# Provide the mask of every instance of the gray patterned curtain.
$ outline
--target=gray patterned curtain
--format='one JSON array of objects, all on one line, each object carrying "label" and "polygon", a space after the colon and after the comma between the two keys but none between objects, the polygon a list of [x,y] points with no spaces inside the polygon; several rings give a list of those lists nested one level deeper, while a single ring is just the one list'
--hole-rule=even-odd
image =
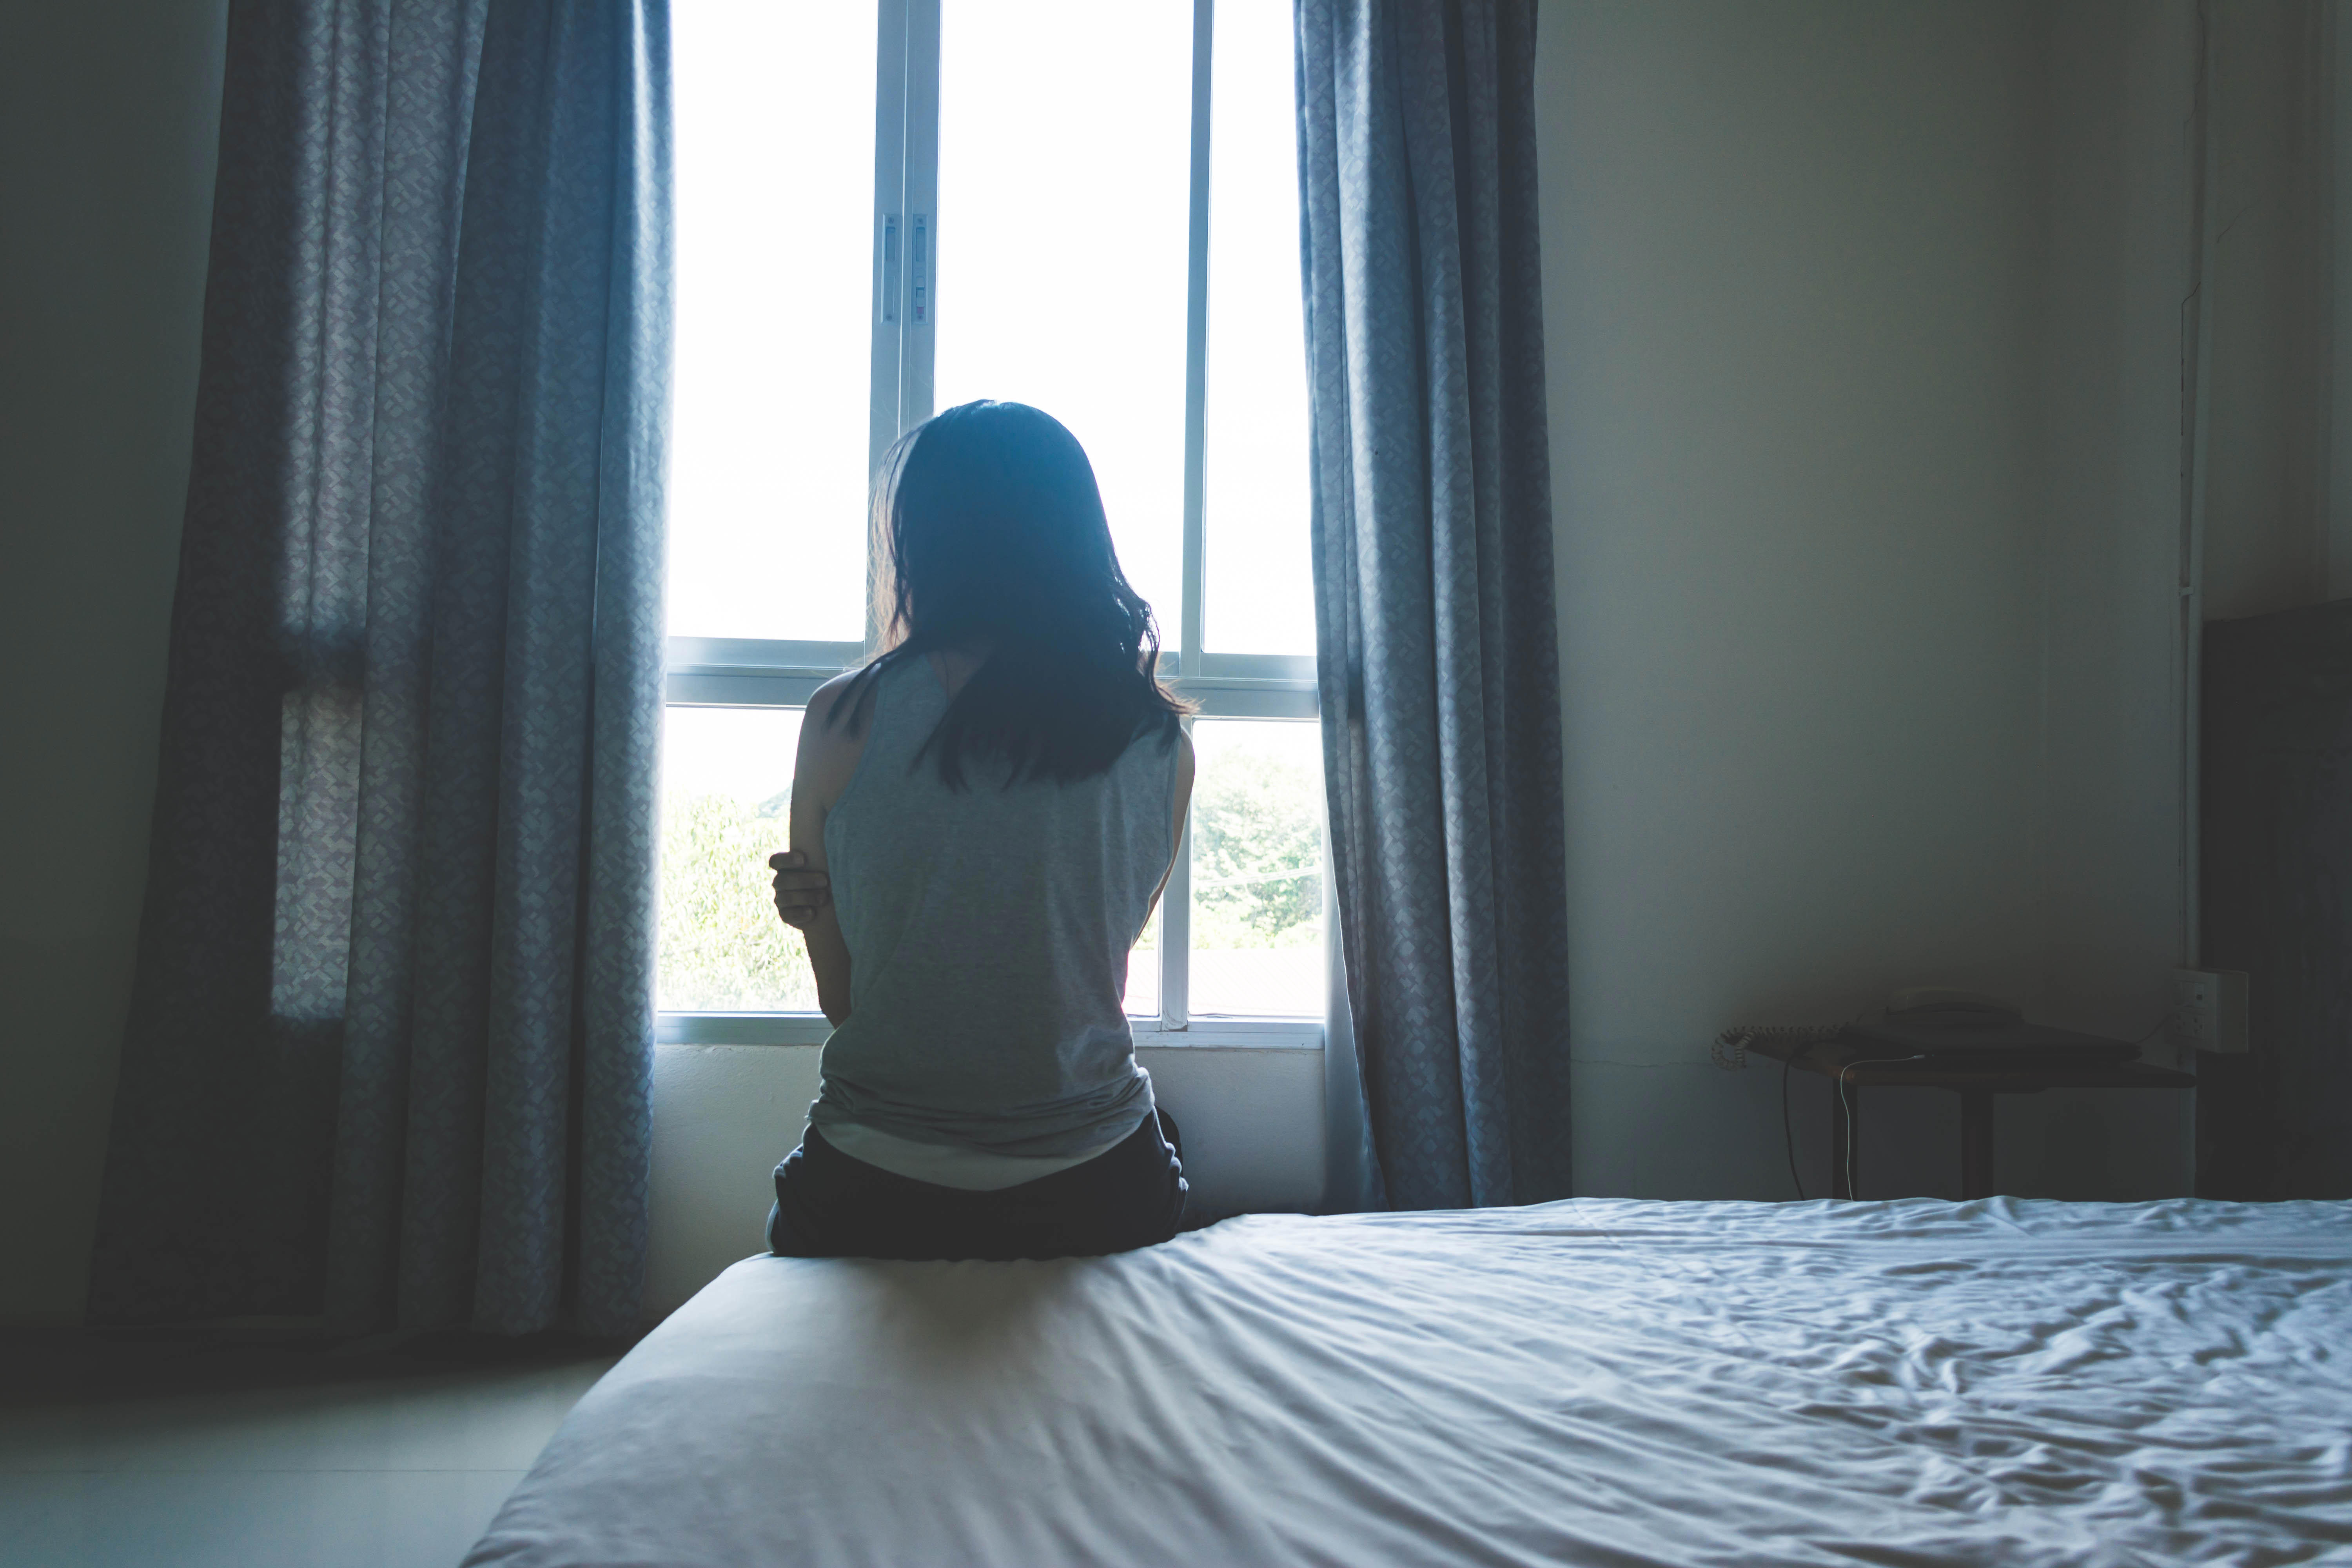
[{"label": "gray patterned curtain", "polygon": [[1297,57],[1306,300],[1315,453],[1313,537],[1330,839],[1354,1056],[1334,1029],[1334,1105],[1361,1104],[1370,1133],[1366,1169],[1337,1172],[1329,1206],[1439,1207],[1531,1202],[1568,1195],[1570,1185],[1563,800],[1535,163],[1533,0],[1297,0]]},{"label": "gray patterned curtain", "polygon": [[457,1324],[510,1334],[562,1324],[609,1334],[636,1326],[645,1249],[668,290],[667,20],[663,0],[251,0],[233,7],[194,465],[175,607],[149,885],[93,1266],[89,1315],[105,1323],[313,1315],[343,1331]]}]

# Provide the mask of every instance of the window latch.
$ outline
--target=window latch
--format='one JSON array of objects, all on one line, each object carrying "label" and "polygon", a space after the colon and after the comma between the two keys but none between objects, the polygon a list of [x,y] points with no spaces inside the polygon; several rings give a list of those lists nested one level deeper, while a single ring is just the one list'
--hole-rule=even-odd
[{"label": "window latch", "polygon": [[898,216],[895,214],[885,214],[882,219],[881,260],[882,276],[879,292],[880,321],[885,326],[897,325],[898,319],[899,264],[898,254]]},{"label": "window latch", "polygon": [[909,256],[911,277],[910,303],[910,323],[919,326],[928,324],[929,244],[927,214],[911,215],[910,251]]}]

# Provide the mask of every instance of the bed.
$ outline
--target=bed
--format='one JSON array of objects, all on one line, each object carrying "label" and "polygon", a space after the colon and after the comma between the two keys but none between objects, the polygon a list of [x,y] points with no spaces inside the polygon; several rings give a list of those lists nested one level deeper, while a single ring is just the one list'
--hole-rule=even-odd
[{"label": "bed", "polygon": [[1234,1220],[1125,1258],[1027,1264],[903,1264],[753,1258],[735,1265],[646,1338],[581,1402],[467,1560],[469,1565],[1349,1564],[2277,1563],[2352,1559],[2352,1204],[2087,1205],[1997,1199],[1769,1205],[1578,1200],[1507,1210]]}]

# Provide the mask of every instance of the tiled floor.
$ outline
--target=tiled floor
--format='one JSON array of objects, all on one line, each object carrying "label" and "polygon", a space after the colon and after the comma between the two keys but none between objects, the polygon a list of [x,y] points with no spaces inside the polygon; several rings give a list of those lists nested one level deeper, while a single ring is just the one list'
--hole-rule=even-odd
[{"label": "tiled floor", "polygon": [[394,1355],[96,1343],[79,1336],[20,1336],[0,1341],[0,1565],[24,1568],[453,1568],[575,1402],[612,1362],[611,1352],[551,1351],[488,1364],[427,1350]]}]

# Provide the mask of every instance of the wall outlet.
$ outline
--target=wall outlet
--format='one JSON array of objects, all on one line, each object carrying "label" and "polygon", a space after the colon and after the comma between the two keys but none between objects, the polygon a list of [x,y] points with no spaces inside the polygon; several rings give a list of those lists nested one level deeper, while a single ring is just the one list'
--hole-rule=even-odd
[{"label": "wall outlet", "polygon": [[2242,1054],[2250,1051],[2248,1018],[2248,977],[2246,972],[2176,969],[2172,1037],[2179,1046],[2219,1053]]}]

